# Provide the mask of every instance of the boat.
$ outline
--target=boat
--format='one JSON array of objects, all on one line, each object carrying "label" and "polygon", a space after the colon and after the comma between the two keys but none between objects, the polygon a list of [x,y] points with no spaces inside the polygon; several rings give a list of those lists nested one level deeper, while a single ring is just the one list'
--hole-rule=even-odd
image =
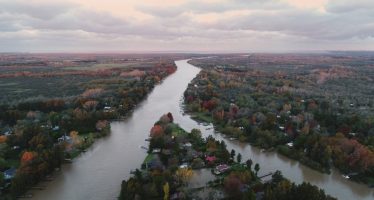
[{"label": "boat", "polygon": [[343,173],[342,177],[346,179],[349,179],[350,178],[349,175],[344,175]]}]

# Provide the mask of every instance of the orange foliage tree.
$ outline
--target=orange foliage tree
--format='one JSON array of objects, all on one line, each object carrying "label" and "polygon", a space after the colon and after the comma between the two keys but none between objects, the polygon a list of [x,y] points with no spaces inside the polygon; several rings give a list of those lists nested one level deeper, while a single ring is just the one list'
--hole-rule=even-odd
[{"label": "orange foliage tree", "polygon": [[158,125],[154,125],[151,130],[150,132],[150,136],[153,137],[159,137],[163,135],[164,131],[162,127],[163,126]]},{"label": "orange foliage tree", "polygon": [[21,159],[21,165],[24,165],[32,161],[37,155],[37,153],[35,152],[30,151],[26,151],[22,154]]}]

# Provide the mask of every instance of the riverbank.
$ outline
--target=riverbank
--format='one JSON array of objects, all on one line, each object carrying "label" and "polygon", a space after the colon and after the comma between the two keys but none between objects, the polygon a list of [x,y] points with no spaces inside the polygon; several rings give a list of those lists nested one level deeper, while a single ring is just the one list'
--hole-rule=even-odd
[{"label": "riverbank", "polygon": [[260,75],[250,72],[227,71],[209,68],[202,71],[191,83],[185,93],[185,109],[192,114],[192,118],[214,124],[215,128],[220,132],[226,135],[231,139],[236,139],[242,142],[246,142],[265,150],[275,150],[279,153],[296,160],[315,170],[325,173],[330,174],[333,166],[352,180],[372,186],[374,182],[372,167],[374,163],[374,154],[370,148],[359,143],[356,139],[347,137],[340,133],[330,135],[323,130],[316,119],[313,119],[313,115],[318,115],[324,112],[314,106],[313,110],[304,105],[314,101],[311,96],[306,100],[298,98],[293,98],[272,92],[276,89],[265,90],[255,86],[260,82],[269,78],[265,75]]},{"label": "riverbank", "polygon": [[[0,180],[2,195],[8,198],[15,198],[26,193],[28,189],[32,187],[55,171],[60,169],[62,164],[66,163],[70,163],[82,153],[87,151],[98,138],[102,138],[110,134],[111,127],[110,126],[111,121],[119,120],[124,120],[130,115],[140,102],[144,101],[153,90],[155,86],[161,83],[167,77],[176,71],[176,65],[169,65],[165,66],[160,64],[136,79],[127,77],[119,80],[118,74],[98,80],[94,85],[90,85],[88,89],[74,99],[70,99],[68,102],[61,99],[48,100],[47,102],[27,102],[16,106],[17,112],[21,114],[25,112],[25,118],[17,121],[12,130],[6,137],[2,136],[0,152],[1,157],[5,154],[6,161],[11,159],[16,160],[21,160],[16,165],[10,166],[14,173],[7,176],[4,183]],[[30,111],[26,109],[40,109],[42,110]],[[112,88],[114,84],[121,89]]]},{"label": "riverbank", "polygon": [[198,112],[191,112],[191,110],[187,108],[186,110],[185,108],[185,112],[192,116],[191,117],[191,118],[197,121],[204,123],[211,123],[215,125],[214,128],[217,131],[226,135],[231,140],[238,140],[241,142],[246,142],[265,151],[269,152],[273,152],[273,151],[281,154],[291,159],[294,159],[307,166],[314,170],[316,170],[323,173],[329,174],[331,173],[331,169],[322,167],[320,164],[306,157],[304,154],[294,150],[289,146],[285,145],[269,146],[264,146],[260,143],[256,143],[256,141],[251,141],[247,139],[249,138],[243,137],[233,137],[233,135],[222,127],[221,125],[217,125],[214,121],[214,119],[210,116],[210,113]]},{"label": "riverbank", "polygon": [[[181,129],[177,124],[173,124],[173,116],[169,113],[164,115],[155,124],[151,130],[149,144],[148,153],[140,169],[132,171],[134,175],[129,179],[122,182],[119,200],[130,199],[150,199],[154,198],[175,199],[186,199],[199,198],[208,199],[212,198],[217,199],[251,199],[256,198],[273,200],[281,198],[288,199],[298,197],[311,200],[318,196],[321,199],[335,199],[325,195],[323,191],[314,186],[304,183],[300,185],[293,184],[288,180],[283,177],[279,171],[260,176],[257,175],[260,167],[257,163],[252,169],[253,160],[247,160],[243,165],[241,153],[236,155],[233,149],[230,154],[224,142],[216,140],[211,136],[203,140],[200,130],[194,129],[189,133]],[[199,173],[199,176],[205,177],[205,179],[192,180],[194,177],[194,173]],[[289,184],[289,188],[280,188],[280,186],[285,184]]]}]

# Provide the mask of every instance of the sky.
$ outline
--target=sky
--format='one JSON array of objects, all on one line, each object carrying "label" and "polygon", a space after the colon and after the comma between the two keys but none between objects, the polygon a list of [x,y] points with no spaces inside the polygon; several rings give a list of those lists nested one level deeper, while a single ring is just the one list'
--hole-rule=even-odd
[{"label": "sky", "polygon": [[161,52],[274,52],[340,50],[374,50],[374,0],[0,0],[0,52]]}]

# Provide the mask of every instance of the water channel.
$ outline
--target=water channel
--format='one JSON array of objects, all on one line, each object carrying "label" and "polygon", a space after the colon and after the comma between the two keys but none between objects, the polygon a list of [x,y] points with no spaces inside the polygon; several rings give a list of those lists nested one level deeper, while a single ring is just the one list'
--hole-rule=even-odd
[{"label": "water channel", "polygon": [[191,119],[189,115],[184,115],[181,106],[183,93],[192,79],[199,73],[200,69],[187,63],[187,60],[176,61],[178,70],[166,79],[152,91],[145,101],[140,104],[129,118],[123,121],[111,123],[111,135],[98,141],[84,153],[74,160],[72,164],[67,164],[63,166],[61,171],[56,174],[53,181],[40,183],[39,186],[44,186],[44,190],[33,190],[28,193],[34,194],[32,199],[45,200],[115,200],[118,196],[122,179],[129,178],[131,170],[139,168],[146,155],[146,151],[139,147],[148,145],[145,140],[149,135],[149,130],[162,114],[169,112],[173,114],[175,122],[188,131],[194,128],[199,128],[205,137],[211,134],[218,139],[225,141],[229,150],[234,149],[237,153],[241,153],[244,161],[250,158],[261,165],[260,174],[281,169],[284,176],[297,183],[304,181],[314,184],[322,188],[329,194],[343,200],[374,199],[374,194],[373,190],[364,185],[352,182],[345,179],[336,171],[329,175],[315,171],[283,156],[273,152],[263,152],[259,149],[244,143],[229,140],[219,133],[215,132],[211,124],[201,124]]}]

